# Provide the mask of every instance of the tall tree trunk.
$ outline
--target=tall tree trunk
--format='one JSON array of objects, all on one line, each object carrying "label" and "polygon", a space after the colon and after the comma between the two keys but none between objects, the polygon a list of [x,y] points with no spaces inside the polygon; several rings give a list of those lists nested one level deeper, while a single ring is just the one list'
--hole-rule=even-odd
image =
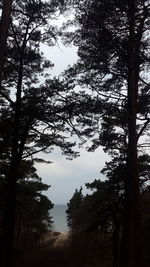
[{"label": "tall tree trunk", "polygon": [[137,107],[138,91],[139,69],[138,54],[136,42],[135,37],[135,6],[136,1],[132,0],[129,3],[129,31],[128,64],[128,138],[127,161],[127,172],[125,184],[125,201],[124,220],[123,231],[122,244],[121,263],[121,267],[134,267],[141,266],[141,226],[140,203],[140,198],[139,175],[138,171],[137,148],[137,132],[136,125]]},{"label": "tall tree trunk", "polygon": [[20,123],[21,101],[21,89],[22,85],[23,69],[23,59],[21,59],[20,64],[20,68],[19,73],[17,90],[15,107],[14,122],[12,141],[12,156],[11,160],[9,173],[7,179],[7,186],[6,205],[4,214],[3,235],[3,266],[6,267],[13,267],[14,265],[13,259],[14,245],[15,222],[16,198],[16,187],[17,181],[19,177],[19,169],[23,151],[23,149],[22,148],[22,153],[20,153],[19,148],[19,131]]},{"label": "tall tree trunk", "polygon": [[9,174],[7,178],[7,195],[5,212],[4,217],[3,233],[4,261],[4,267],[14,267],[13,260],[14,241],[15,225],[15,220],[16,200],[16,189],[17,181],[19,178],[19,170],[25,143],[27,138],[30,125],[30,118],[24,129],[24,135],[23,133],[20,141],[19,133],[20,129],[21,109],[21,105],[22,83],[23,76],[24,58],[24,51],[26,47],[26,42],[29,28],[30,24],[30,19],[29,19],[21,49],[22,50],[18,52],[20,56],[20,60],[18,78],[16,97],[13,128],[12,143],[12,156],[11,158]]},{"label": "tall tree trunk", "polygon": [[14,266],[13,259],[14,241],[15,223],[15,219],[16,199],[16,181],[18,177],[18,163],[17,156],[16,154],[16,158],[13,158],[11,163],[10,172],[8,176],[7,183],[7,194],[6,205],[4,215],[3,235],[3,266],[6,267],[10,267]]},{"label": "tall tree trunk", "polygon": [[113,262],[112,267],[117,267],[119,266],[120,252],[120,224],[117,218],[114,218],[113,234],[112,246],[113,256]]},{"label": "tall tree trunk", "polygon": [[12,0],[4,0],[2,1],[3,3],[2,14],[0,24],[0,86],[1,84],[1,83],[3,75],[4,56],[5,56],[6,45],[8,34],[9,25],[10,21],[11,9],[12,4]]}]

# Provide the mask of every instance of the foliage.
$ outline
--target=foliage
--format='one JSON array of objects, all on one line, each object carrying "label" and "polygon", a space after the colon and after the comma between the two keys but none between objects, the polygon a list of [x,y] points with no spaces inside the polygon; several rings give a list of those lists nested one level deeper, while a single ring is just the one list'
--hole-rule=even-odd
[{"label": "foliage", "polygon": [[[51,46],[55,44],[58,32],[57,28],[50,24],[50,19],[57,14],[59,7],[59,1],[41,2],[43,1],[28,1],[24,2],[20,1],[16,3],[14,2],[11,25],[9,33],[7,52],[7,57],[5,63],[3,86],[3,90],[6,96],[5,101],[5,105],[2,112],[6,114],[9,109],[10,122],[11,120],[10,131],[6,134],[10,135],[9,140],[13,142],[12,137],[14,130],[15,116],[18,116],[18,133],[16,136],[18,144],[18,149],[21,157],[22,153],[24,158],[33,155],[39,151],[51,152],[54,146],[61,147],[64,154],[68,153],[68,158],[77,154],[72,152],[72,147],[74,144],[67,141],[67,137],[64,133],[66,129],[65,112],[67,112],[66,104],[63,100],[63,94],[67,94],[69,87],[62,87],[61,82],[57,79],[48,79],[45,84],[41,84],[41,78],[45,80],[48,75],[45,71],[53,66],[53,65],[50,61],[46,60],[40,50],[40,44],[46,42]],[[16,99],[14,102],[14,89],[16,92]],[[20,113],[16,115],[16,106],[18,111]]]},{"label": "foliage", "polygon": [[[25,228],[28,228],[32,233],[33,229],[38,229],[42,232],[49,230],[51,227],[52,220],[51,222],[50,210],[53,208],[53,205],[49,199],[42,193],[47,190],[50,186],[42,183],[41,178],[37,175],[35,167],[33,166],[33,162],[25,160],[27,161],[23,161],[20,170],[20,178],[17,183],[16,209],[16,230],[19,228],[23,234]],[[6,190],[6,182],[4,179],[0,179],[1,201],[1,213],[0,211],[1,217],[1,227],[2,225],[2,220]]]},{"label": "foliage", "polygon": [[66,213],[67,213],[67,217],[68,225],[71,230],[73,230],[73,233],[80,231],[80,226],[82,218],[81,213],[83,197],[82,192],[82,188],[80,188],[79,191],[76,189],[74,194],[70,201],[67,205],[68,207]]},{"label": "foliage", "polygon": [[[97,135],[93,140],[92,150],[96,149],[99,145],[103,145],[105,150],[111,154],[115,160],[117,158],[122,159],[126,162],[125,180],[124,219],[122,241],[122,246],[120,266],[137,266],[140,262],[141,229],[140,214],[140,184],[139,179],[138,156],[141,152],[141,147],[150,145],[141,138],[148,136],[149,122],[149,79],[147,79],[145,73],[149,68],[149,37],[148,33],[149,21],[149,1],[116,1],[71,1],[76,6],[75,21],[79,25],[75,33],[67,33],[66,37],[73,41],[74,45],[78,45],[78,54],[79,58],[77,64],[66,73],[67,77],[71,79],[71,83],[73,83],[73,75],[76,79],[75,83],[91,90],[94,96],[99,98],[101,103],[100,117],[98,121],[99,126],[94,133]],[[145,110],[139,105],[144,100]],[[146,92],[148,102],[143,97]]]}]

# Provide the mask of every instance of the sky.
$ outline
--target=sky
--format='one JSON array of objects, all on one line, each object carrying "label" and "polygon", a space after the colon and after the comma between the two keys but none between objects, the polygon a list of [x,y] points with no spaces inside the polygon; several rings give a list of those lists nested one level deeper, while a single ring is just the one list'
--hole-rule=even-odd
[{"label": "sky", "polygon": [[[105,177],[100,174],[100,170],[105,166],[105,162],[109,161],[110,157],[103,151],[102,147],[100,147],[94,152],[88,152],[84,149],[80,150],[80,157],[72,160],[73,161],[66,160],[65,156],[62,155],[60,150],[55,149],[53,153],[48,155],[44,156],[47,160],[53,161],[53,164],[40,164],[36,165],[38,173],[42,179],[43,182],[51,186],[49,190],[45,193],[54,204],[66,204],[71,198],[76,188],[83,187],[83,193],[85,194],[88,192],[85,187],[85,183],[91,182],[95,179],[105,179]],[[46,58],[50,60],[54,63],[54,68],[50,72],[52,76],[57,76],[66,69],[69,65],[73,65],[77,60],[77,47],[73,46],[65,47],[60,40],[59,44],[54,47],[47,47],[45,44],[41,47],[44,53]],[[60,26],[68,19],[68,15],[65,17],[60,15],[56,21],[52,22],[55,25]],[[68,14],[71,18],[73,15]]]},{"label": "sky", "polygon": [[43,164],[38,165],[38,173],[42,179],[44,183],[51,185],[50,189],[45,193],[54,204],[64,204],[68,203],[72,196],[76,188],[83,187],[83,193],[85,194],[88,192],[85,187],[85,183],[91,182],[95,179],[103,178],[105,177],[100,174],[100,170],[104,167],[105,162],[108,158],[106,154],[105,155],[101,148],[100,148],[93,152],[88,152],[84,149],[81,150],[81,156],[76,159],[71,160],[66,160],[65,156],[61,155],[61,152],[55,149],[54,153],[50,154],[51,155],[46,155],[46,159],[50,159],[54,162],[51,164],[47,164],[41,163]]},{"label": "sky", "polygon": [[[43,154],[44,158],[54,162],[51,164],[37,164],[36,167],[39,175],[42,179],[43,182],[51,186],[47,192],[45,193],[51,201],[55,204],[64,204],[68,203],[76,189],[77,188],[83,187],[83,193],[85,194],[88,192],[85,187],[85,183],[91,182],[95,179],[104,178],[100,172],[100,170],[104,167],[105,163],[108,159],[108,155],[103,152],[102,148],[97,149],[95,152],[87,152],[86,149],[80,149],[80,157],[72,160],[66,160],[65,156],[61,154],[61,152],[57,147],[52,153],[47,155]],[[61,41],[58,46],[50,48],[46,46],[43,46],[42,49],[44,51],[46,58],[51,60],[55,64],[53,69],[50,71],[52,75],[59,75],[68,65],[72,65],[76,62],[77,58],[77,48],[73,46],[71,47],[64,47]]]}]

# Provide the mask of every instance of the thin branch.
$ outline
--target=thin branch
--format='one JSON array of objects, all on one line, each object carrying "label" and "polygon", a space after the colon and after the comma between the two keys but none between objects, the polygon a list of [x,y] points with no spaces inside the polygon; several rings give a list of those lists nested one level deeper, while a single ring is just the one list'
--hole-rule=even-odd
[{"label": "thin branch", "polygon": [[11,19],[11,25],[14,38],[16,44],[18,49],[18,52],[20,52],[20,48],[17,38],[15,30]]},{"label": "thin branch", "polygon": [[7,97],[7,94],[6,94],[0,90],[0,95],[6,99],[11,105],[13,108],[15,104],[8,95]]},{"label": "thin branch", "polygon": [[33,155],[43,151],[49,147],[49,145],[46,146],[40,149],[33,152],[28,153],[27,151],[28,154],[23,156],[22,159],[29,158],[27,157],[33,156]]},{"label": "thin branch", "polygon": [[150,147],[150,143],[141,143],[143,144],[139,144],[138,147]]},{"label": "thin branch", "polygon": [[139,78],[145,85],[150,86],[150,83],[148,83],[145,81],[140,77]]},{"label": "thin branch", "polygon": [[138,140],[146,128],[150,121],[150,119],[147,119],[147,120],[142,127],[137,135],[137,142]]}]

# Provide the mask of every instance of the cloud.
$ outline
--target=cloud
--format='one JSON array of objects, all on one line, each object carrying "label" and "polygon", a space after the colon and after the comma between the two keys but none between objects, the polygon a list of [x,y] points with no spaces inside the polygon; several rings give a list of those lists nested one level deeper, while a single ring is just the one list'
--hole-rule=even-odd
[{"label": "cloud", "polygon": [[54,66],[52,70],[50,70],[50,72],[53,76],[57,76],[62,72],[69,66],[67,65],[73,65],[77,60],[77,49],[75,46],[69,47],[65,47],[60,41],[58,46],[57,44],[55,47],[49,47],[45,45],[42,45],[41,47],[44,52],[45,57],[51,61],[53,64],[54,62]]},{"label": "cloud", "polygon": [[[57,148],[54,153],[50,154],[49,157],[53,159],[54,163],[49,165],[45,164],[39,164],[36,166],[38,170],[38,174],[42,177],[43,182],[51,185],[51,187],[46,194],[53,202],[58,204],[62,203],[63,204],[69,201],[76,188],[83,186],[87,182],[91,182],[95,179],[104,178],[100,173],[100,170],[104,167],[106,159],[108,161],[108,155],[104,153],[102,149],[100,148],[93,152],[88,152],[85,150],[81,150],[81,156],[78,158],[71,161],[65,159],[65,158]],[[47,159],[49,155],[46,155]],[[84,191],[86,192],[85,188]]]},{"label": "cloud", "polygon": [[[55,149],[52,153],[48,155],[44,155],[44,158],[48,160],[55,162],[49,165],[45,164],[40,164],[36,165],[39,174],[42,178],[43,182],[52,186],[45,194],[55,203],[59,204],[63,204],[67,203],[72,196],[76,188],[82,187],[83,185],[84,189],[85,194],[86,192],[84,184],[87,182],[92,182],[96,178],[105,178],[100,174],[100,170],[104,167],[106,159],[108,161],[108,155],[103,152],[102,148],[98,148],[95,152],[88,152],[82,148],[80,157],[71,161],[65,159],[65,156],[62,155],[59,149]],[[55,64],[54,68],[50,72],[52,76],[56,75],[56,76],[66,69],[68,65],[73,65],[77,60],[77,48],[74,46],[68,47],[64,47],[60,41],[58,46],[54,47],[50,47],[42,45],[42,49],[47,59],[51,60]]]}]

